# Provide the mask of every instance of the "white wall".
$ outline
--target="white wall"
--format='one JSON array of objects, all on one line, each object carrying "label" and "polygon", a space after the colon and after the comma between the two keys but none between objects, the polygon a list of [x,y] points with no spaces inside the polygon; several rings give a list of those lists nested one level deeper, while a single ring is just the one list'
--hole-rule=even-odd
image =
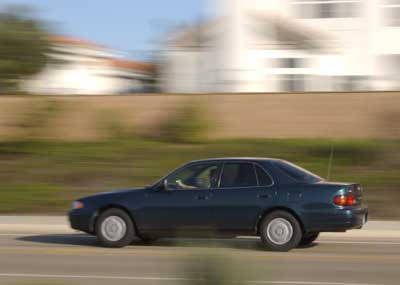
[{"label": "white wall", "polygon": [[[331,57],[323,55],[320,61],[321,55],[312,55],[309,51],[301,49],[288,50],[283,47],[279,48],[280,44],[274,37],[275,30],[272,23],[274,19],[268,22],[268,17],[280,16],[293,19],[290,0],[271,0],[267,1],[261,0],[217,0],[216,10],[220,10],[219,17],[223,18],[224,31],[219,36],[216,49],[219,56],[218,67],[220,71],[220,80],[229,83],[224,85],[223,92],[277,92],[288,91],[283,82],[292,76],[304,77],[304,90],[321,89],[312,83],[313,75],[321,73],[327,77],[344,71],[343,63],[332,63]],[[274,68],[273,62],[282,58],[299,58],[310,59],[310,63],[314,68],[308,67],[293,69]],[[255,32],[251,23],[254,15],[263,15],[267,20],[263,23],[259,23],[259,27],[269,31],[268,36]],[[264,43],[273,44],[276,48],[273,50],[260,48]]]},{"label": "white wall", "polygon": [[143,81],[145,79],[149,79],[149,76],[116,67],[109,63],[116,56],[106,50],[69,46],[55,45],[50,55],[51,62],[40,72],[21,84],[21,89],[29,93],[40,94],[92,95],[125,93],[134,90],[141,90],[145,87]]},{"label": "white wall", "polygon": [[[357,16],[350,18],[319,18],[305,19],[299,16],[298,0],[209,0],[208,10],[213,11],[213,16],[222,19],[214,44],[208,52],[200,55],[192,52],[175,51],[169,54],[165,71],[167,82],[167,92],[284,92],[281,80],[287,76],[299,74],[305,76],[305,91],[338,91],[353,84],[352,88],[389,89],[400,88],[399,80],[394,76],[399,73],[396,55],[400,54],[400,27],[388,27],[384,24],[386,19],[381,7],[385,0],[355,0],[358,4]],[[326,49],[312,52],[301,48],[290,50],[279,46],[280,42],[275,42],[275,50],[268,48],[261,49],[257,44],[263,41],[247,24],[255,14],[267,17],[280,17],[299,24],[299,32],[304,32],[308,27],[315,40],[320,42]],[[291,69],[274,68],[273,62],[280,58],[307,58],[311,66],[303,68]],[[268,27],[267,21],[263,28],[271,30],[270,36],[274,35],[273,27]],[[199,56],[203,66],[196,67]],[[363,83],[364,77],[369,80]],[[340,0],[336,3],[344,3]]]}]

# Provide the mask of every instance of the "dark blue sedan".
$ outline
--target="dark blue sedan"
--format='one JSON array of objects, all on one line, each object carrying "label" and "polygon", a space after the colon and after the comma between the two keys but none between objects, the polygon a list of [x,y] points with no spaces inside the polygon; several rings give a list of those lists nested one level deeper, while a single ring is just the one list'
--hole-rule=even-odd
[{"label": "dark blue sedan", "polygon": [[186,236],[195,237],[213,236],[218,237],[234,237],[240,235],[258,235],[267,249],[277,251],[287,251],[298,246],[312,243],[321,232],[343,231],[361,228],[367,221],[368,209],[363,202],[362,190],[360,184],[329,182],[310,172],[284,160],[261,158],[224,158],[196,161],[187,163],[153,185],[143,189],[135,189],[99,194],[77,200],[73,204],[69,216],[71,227],[78,230],[97,235],[102,244],[108,247],[122,247],[128,245],[137,237],[148,243],[160,237]]}]

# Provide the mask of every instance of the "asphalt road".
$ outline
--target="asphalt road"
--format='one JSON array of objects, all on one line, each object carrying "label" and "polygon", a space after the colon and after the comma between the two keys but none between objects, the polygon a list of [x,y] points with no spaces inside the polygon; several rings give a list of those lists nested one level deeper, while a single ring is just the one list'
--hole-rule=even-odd
[{"label": "asphalt road", "polygon": [[70,284],[72,280],[76,284],[189,284],[203,281],[208,277],[243,283],[248,282],[266,284],[400,284],[400,242],[392,240],[372,240],[361,243],[346,241],[322,239],[310,247],[293,250],[289,253],[274,253],[263,251],[257,240],[226,240],[222,241],[208,240],[161,240],[150,247],[139,243],[123,249],[108,249],[100,248],[95,238],[82,235],[67,234],[51,235],[18,235],[6,234],[0,236],[0,284]]},{"label": "asphalt road", "polygon": [[400,239],[396,237],[348,237],[344,235],[326,235],[309,247],[296,249],[288,253],[277,253],[264,251],[257,239],[214,240],[162,239],[150,246],[136,242],[127,248],[119,249],[108,249],[99,247],[96,238],[71,232],[52,234],[50,229],[36,233],[30,232],[11,232],[0,227],[0,284],[24,285],[31,284],[111,284],[115,285],[124,284],[304,284],[316,285],[400,284]]}]

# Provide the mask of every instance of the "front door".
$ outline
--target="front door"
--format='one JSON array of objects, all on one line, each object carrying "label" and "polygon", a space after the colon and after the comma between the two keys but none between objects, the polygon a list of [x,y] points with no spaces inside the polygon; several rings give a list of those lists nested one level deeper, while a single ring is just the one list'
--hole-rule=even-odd
[{"label": "front door", "polygon": [[210,204],[214,190],[217,186],[219,176],[222,166],[218,163],[199,163],[191,165],[171,174],[166,180],[166,189],[149,191],[145,204],[142,209],[138,214],[143,230],[180,233],[187,231],[211,230],[214,226]]}]

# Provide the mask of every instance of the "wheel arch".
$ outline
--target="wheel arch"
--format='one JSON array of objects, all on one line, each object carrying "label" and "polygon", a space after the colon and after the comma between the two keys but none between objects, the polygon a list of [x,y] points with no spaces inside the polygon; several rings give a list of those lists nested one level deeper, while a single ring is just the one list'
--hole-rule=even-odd
[{"label": "wheel arch", "polygon": [[290,208],[283,206],[276,206],[278,207],[274,207],[266,209],[265,209],[259,217],[256,224],[255,228],[255,232],[257,236],[260,234],[260,227],[263,219],[268,215],[273,212],[278,211],[285,211],[291,214],[299,223],[303,234],[305,233],[305,229],[304,224],[298,213],[294,210]]},{"label": "wheel arch", "polygon": [[92,217],[91,220],[90,225],[90,229],[91,233],[94,233],[95,232],[95,228],[96,222],[99,216],[105,211],[111,209],[118,209],[124,211],[130,218],[133,224],[135,231],[138,231],[137,226],[134,218],[130,211],[125,207],[123,205],[117,204],[106,204],[108,205],[101,206],[95,213]]}]

